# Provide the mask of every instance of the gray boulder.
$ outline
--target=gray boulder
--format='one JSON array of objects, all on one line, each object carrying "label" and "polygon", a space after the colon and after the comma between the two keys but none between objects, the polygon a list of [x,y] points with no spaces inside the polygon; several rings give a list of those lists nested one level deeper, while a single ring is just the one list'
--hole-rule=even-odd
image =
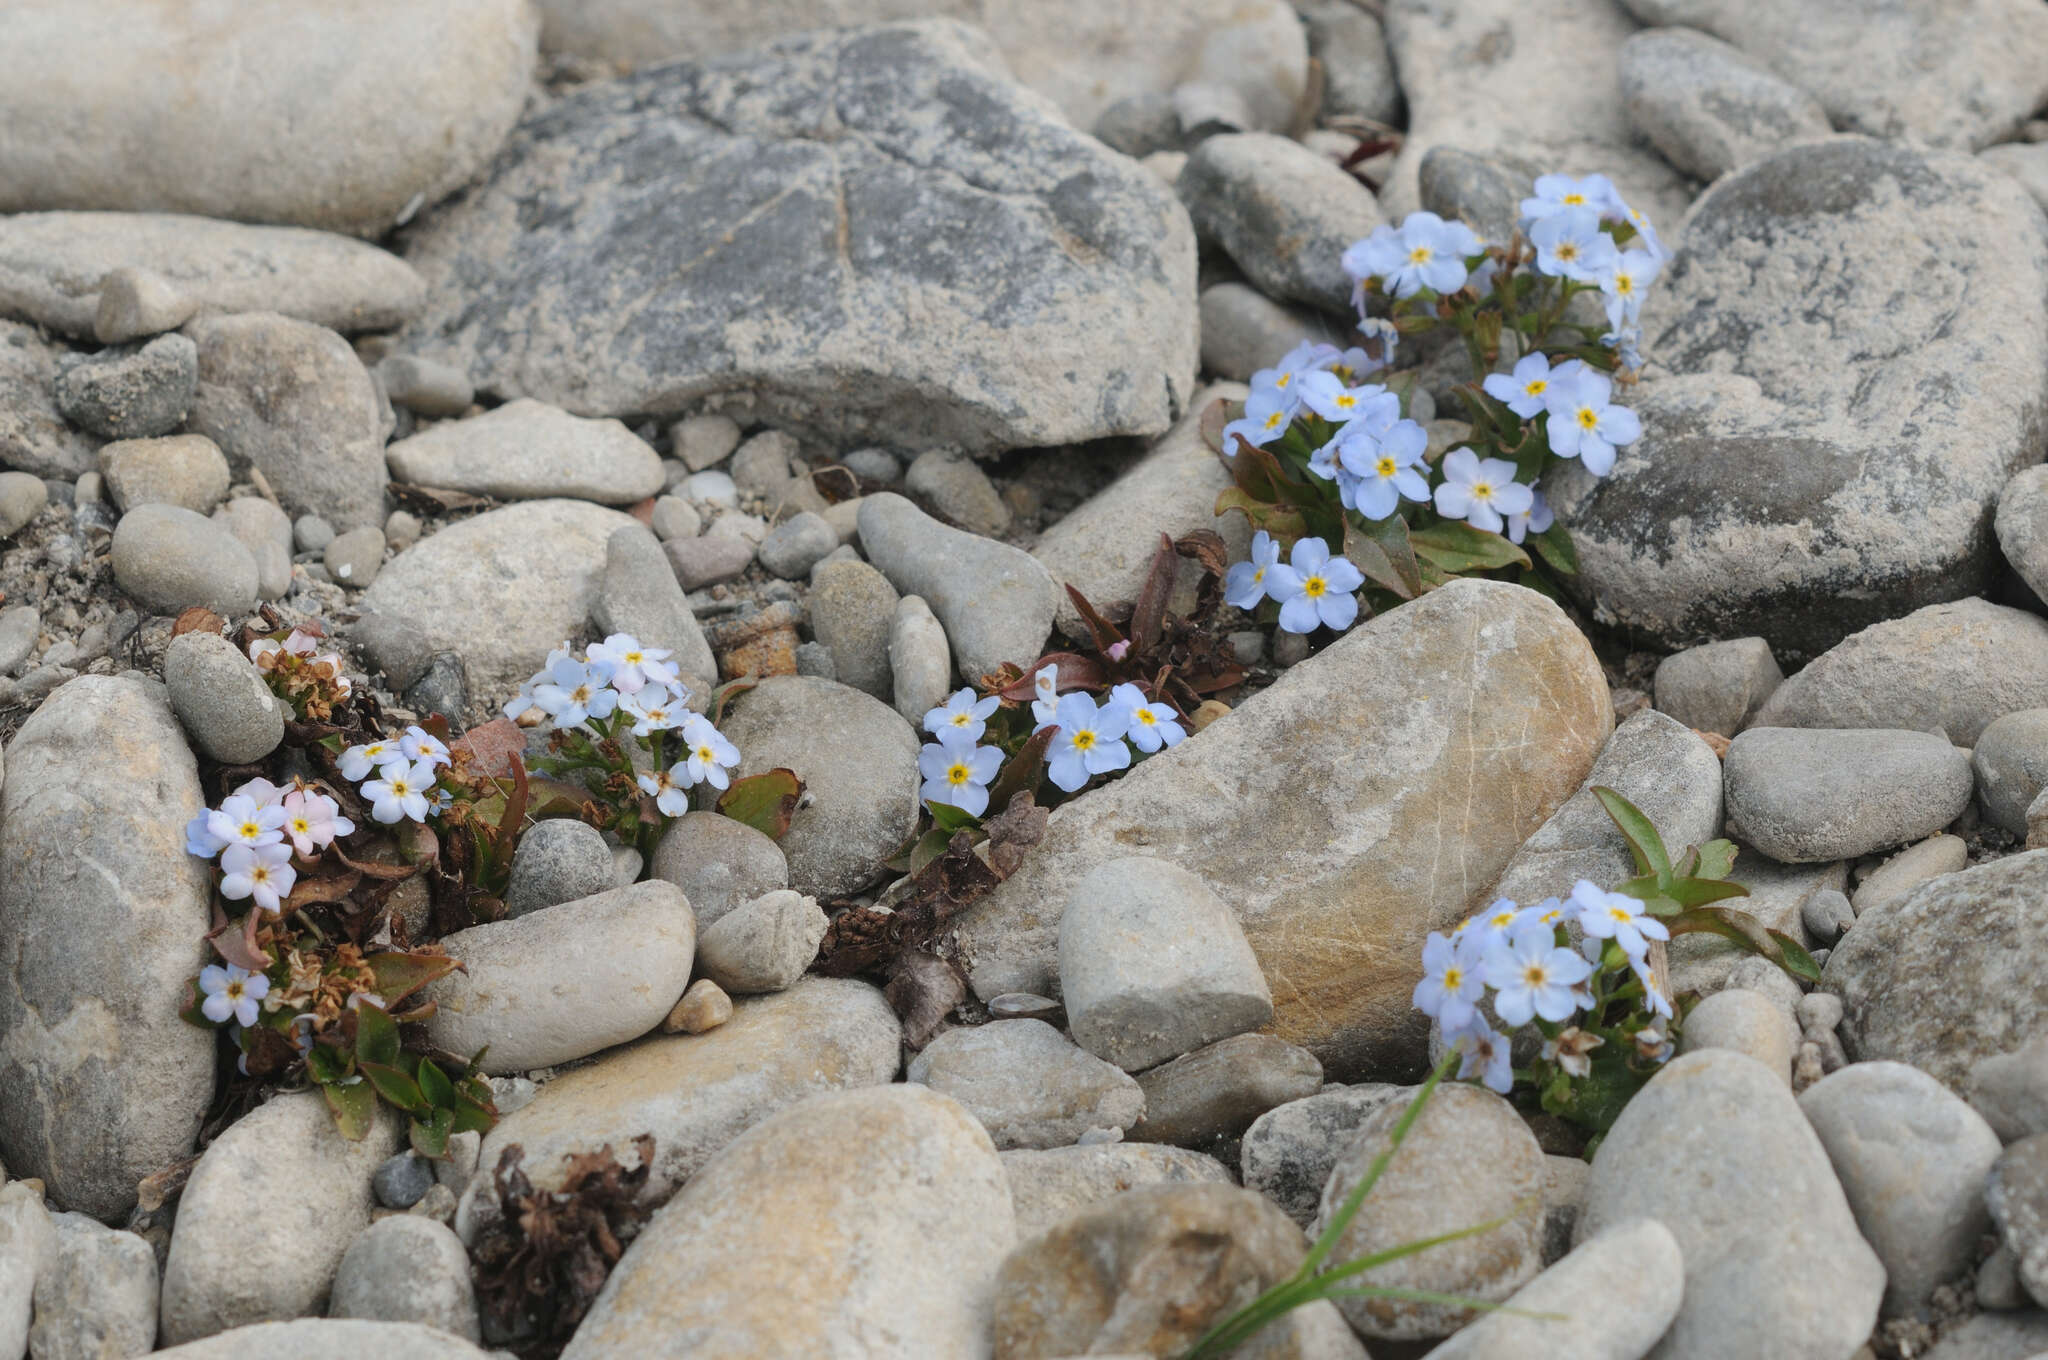
[{"label": "gray boulder", "polygon": [[1824,111],[1813,97],[1756,63],[1737,48],[1688,27],[1638,32],[1622,44],[1620,69],[1623,94],[1629,116],[1638,131],[1681,171],[1708,182],[1799,141],[1830,136],[1833,130]]},{"label": "gray boulder", "polygon": [[1176,187],[1201,237],[1216,241],[1262,293],[1276,300],[1302,302],[1340,313],[1351,306],[1352,284],[1339,259],[1347,246],[1370,233],[1383,220],[1370,190],[1330,159],[1287,137],[1265,133],[1244,133],[1207,137],[1189,155]]},{"label": "gray boulder", "polygon": [[2048,706],[2048,621],[2028,612],[1973,598],[1929,606],[1871,626],[1839,642],[1778,687],[1753,717],[1753,725],[1781,727],[1894,728],[1943,733],[1961,746],[1973,747],[1991,721],[2009,712]]},{"label": "gray boulder", "polygon": [[1688,26],[1732,43],[1794,85],[1813,93],[1835,127],[1879,137],[1974,149],[2005,138],[2048,98],[2048,15],[2027,0],[1906,0],[1875,9],[1854,0],[1829,0],[1788,9],[1764,0],[1623,0],[1645,24]]},{"label": "gray boulder", "polygon": [[183,332],[198,346],[199,388],[187,421],[189,430],[209,437],[224,451],[238,476],[259,470],[287,507],[319,514],[338,529],[383,525],[384,517],[386,411],[366,370],[346,341],[330,330],[276,313],[197,318]]},{"label": "gray boulder", "polygon": [[[393,329],[412,317],[424,301],[424,284],[400,258],[364,242],[304,228],[261,226],[172,213],[48,212],[0,216],[0,313],[20,317],[72,338],[114,343],[174,329],[197,314],[275,312],[344,333]],[[100,324],[103,311],[118,325],[111,331]]]},{"label": "gray boulder", "polygon": [[883,493],[863,497],[858,515],[860,545],[900,595],[921,597],[944,627],[960,675],[975,680],[1008,661],[1024,667],[1036,662],[1064,595],[1044,566],[1019,548],[940,524],[901,496]]},{"label": "gray boulder", "polygon": [[1730,744],[1725,760],[1728,824],[1732,833],[1783,863],[1813,863],[1852,858],[1916,840],[1940,830],[1967,808],[1974,784],[1968,754],[1939,736],[1923,732],[1876,729],[1806,729],[1757,726],[1744,731]]},{"label": "gray boulder", "polygon": [[[850,892],[872,879],[883,863],[914,831],[919,810],[918,738],[907,722],[880,701],[831,680],[779,675],[736,697],[722,729],[743,755],[737,774],[744,777],[779,767],[791,768],[806,786],[806,794],[779,846],[788,862],[789,887],[826,900]],[[656,873],[663,871],[657,851]]]},{"label": "gray boulder", "polygon": [[991,450],[1162,431],[1186,404],[1196,363],[1194,242],[1184,214],[1158,179],[1076,130],[1007,79],[984,34],[952,23],[933,22],[814,32],[756,51],[589,84],[521,123],[483,186],[423,222],[407,252],[436,300],[408,334],[407,349],[466,369],[484,392],[533,397],[593,414],[674,414],[707,397],[743,393],[749,419],[812,432],[834,443]]},{"label": "gray boulder", "polygon": [[[1600,621],[1637,629],[1670,646],[1754,633],[1783,658],[1811,658],[1857,629],[1906,610],[1980,591],[1994,561],[1989,511],[2009,476],[2039,456],[2034,432],[2048,403],[2048,241],[2037,206],[2010,180],[1967,157],[1856,138],[1839,138],[1792,147],[1716,182],[1687,217],[1675,258],[1652,290],[1642,317],[1645,353],[1667,372],[1642,383],[1630,398],[1646,430],[1602,480],[1574,464],[1552,473],[1546,487],[1560,520],[1570,526],[1583,568],[1573,583]],[[1951,234],[1956,243],[1934,268],[1899,242]]]},{"label": "gray boulder", "polygon": [[93,468],[96,440],[69,424],[55,403],[54,390],[60,348],[43,339],[34,327],[0,320],[0,465],[36,475],[72,479]]},{"label": "gray boulder", "polygon": [[1864,912],[1829,956],[1820,986],[1842,997],[1845,1013],[1840,1035],[1850,1056],[1859,1061],[1888,1059],[1916,1066],[1962,1091],[1977,1061],[2018,1049],[2048,1029],[2048,921],[2038,907],[2048,889],[2048,851],[2031,851],[1935,878],[1894,904]]},{"label": "gray boulder", "polygon": [[[190,998],[191,979],[206,962],[212,875],[208,864],[184,850],[183,825],[204,806],[197,770],[161,686],[137,678],[82,676],[55,690],[10,742],[0,800],[0,954],[10,962],[0,973],[0,1090],[0,1158],[14,1174],[41,1177],[58,1204],[115,1219],[136,1203],[136,1182],[189,1154],[213,1092],[213,1036],[177,1017]],[[54,904],[62,904],[64,929],[49,928]],[[82,947],[92,940],[123,942],[119,950]]]},{"label": "gray boulder", "polygon": [[1674,1058],[1626,1106],[1598,1151],[1574,1236],[1583,1245],[1614,1225],[1646,1217],[1662,1222],[1677,1240],[1684,1262],[1683,1302],[1654,1353],[1660,1360],[1714,1360],[1733,1355],[1769,1355],[1787,1360],[1840,1360],[1869,1338],[1885,1284],[1884,1267],[1863,1239],[1823,1147],[1782,1078],[1741,1054],[1715,1048]]},{"label": "gray boulder", "polygon": [[180,335],[163,335],[136,349],[114,348],[61,365],[54,393],[60,410],[76,425],[109,439],[149,438],[170,433],[183,421],[197,390],[197,353],[192,341]]},{"label": "gray boulder", "polygon": [[[317,0],[306,4],[236,7],[231,13],[187,6],[138,9],[61,6],[16,13],[0,58],[0,119],[14,134],[0,150],[0,214],[58,207],[186,212],[208,217],[290,223],[375,237],[468,182],[491,157],[524,103],[536,56],[537,15],[519,0],[489,0],[453,6],[418,6],[406,0]],[[331,63],[336,52],[352,54],[345,73]]]}]

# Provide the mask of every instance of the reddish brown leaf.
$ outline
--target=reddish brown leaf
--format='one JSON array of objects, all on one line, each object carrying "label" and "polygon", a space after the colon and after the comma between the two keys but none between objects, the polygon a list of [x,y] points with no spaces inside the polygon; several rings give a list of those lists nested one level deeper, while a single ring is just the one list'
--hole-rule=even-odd
[{"label": "reddish brown leaf", "polygon": [[1094,637],[1096,650],[1106,652],[1117,643],[1124,640],[1124,635],[1106,620],[1089,600],[1074,585],[1066,584],[1064,589],[1087,624]]},{"label": "reddish brown leaf", "polygon": [[1205,529],[1191,532],[1174,542],[1174,549],[1179,556],[1196,561],[1211,575],[1219,577],[1226,575],[1230,564],[1228,546],[1218,533]]},{"label": "reddish brown leaf", "polygon": [[1100,688],[1109,680],[1100,662],[1096,658],[1072,652],[1054,652],[1040,657],[1026,674],[994,692],[1006,702],[1015,703],[1029,701],[1035,698],[1034,678],[1046,666],[1056,666],[1058,670],[1056,685],[1057,692]]},{"label": "reddish brown leaf", "polygon": [[1173,541],[1162,532],[1150,566],[1135,604],[1130,623],[1130,635],[1134,645],[1141,653],[1150,651],[1159,641],[1168,603],[1178,574],[1178,562]]},{"label": "reddish brown leaf", "polygon": [[350,870],[343,873],[319,878],[303,877],[298,879],[283,905],[287,913],[315,904],[345,901],[363,879],[361,871]]}]

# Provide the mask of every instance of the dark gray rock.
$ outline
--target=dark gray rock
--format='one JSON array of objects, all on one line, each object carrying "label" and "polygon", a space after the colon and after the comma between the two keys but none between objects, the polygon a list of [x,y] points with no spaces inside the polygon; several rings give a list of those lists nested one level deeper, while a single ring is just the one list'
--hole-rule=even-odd
[{"label": "dark gray rock", "polygon": [[1324,74],[1322,114],[1326,120],[1332,117],[1359,118],[1398,127],[1404,102],[1379,16],[1350,0],[1299,0],[1296,6],[1307,32],[1310,54],[1322,63]]},{"label": "dark gray rock", "polygon": [[1146,91],[1126,96],[1109,105],[1095,121],[1091,133],[1110,148],[1139,160],[1157,151],[1179,150],[1182,140],[1180,123],[1172,96],[1158,91]]},{"label": "dark gray rock", "polygon": [[582,822],[565,818],[548,818],[528,829],[521,837],[513,859],[505,901],[507,916],[517,916],[601,893],[617,885],[612,851],[598,830]]},{"label": "dark gray rock", "polygon": [[1829,120],[1814,97],[1770,72],[1728,44],[1689,28],[1652,29],[1632,36],[1622,44],[1620,68],[1624,101],[1634,127],[1676,167],[1705,182],[1799,141],[1831,136]]},{"label": "dark gray rock", "polygon": [[379,1164],[372,1177],[372,1189],[379,1204],[391,1209],[408,1209],[418,1202],[436,1182],[433,1164],[409,1149],[396,1154]]},{"label": "dark gray rock", "polygon": [[56,403],[67,419],[90,432],[111,439],[147,438],[170,433],[183,421],[198,390],[197,346],[183,335],[161,335],[139,348],[111,349],[61,365],[55,387]]},{"label": "dark gray rock", "polygon": [[404,698],[407,705],[420,715],[438,714],[459,725],[465,720],[469,699],[469,683],[466,665],[461,654],[453,651],[439,651],[432,654],[424,671],[405,691]]},{"label": "dark gray rock", "polygon": [[[1763,636],[1781,658],[1807,659],[1875,620],[1981,590],[1995,561],[1989,513],[2008,477],[2037,458],[2048,403],[2048,240],[2038,208],[2017,184],[1968,157],[1842,137],[1792,148],[1716,182],[1689,215],[1677,254],[1644,306],[1644,353],[1666,369],[1631,395],[1646,431],[1602,481],[1573,464],[1550,475],[1547,491],[1579,550],[1582,572],[1573,582],[1600,621],[1634,628],[1669,646],[1750,634]],[[1904,242],[1945,242],[1929,254]]]},{"label": "dark gray rock", "polygon": [[1368,1118],[1386,1104],[1412,1096],[1414,1088],[1382,1083],[1370,1083],[1353,1086],[1338,1086],[1276,1106],[1261,1115],[1247,1129],[1240,1145],[1240,1167],[1246,1188],[1263,1193],[1305,1229],[1313,1222],[1331,1169]]},{"label": "dark gray rock", "polygon": [[897,447],[1008,448],[1164,430],[1187,400],[1195,365],[1195,248],[1185,218],[1156,177],[1071,127],[1010,81],[979,30],[937,21],[818,32],[700,64],[678,63],[587,86],[527,118],[512,134],[488,181],[420,226],[408,252],[436,300],[408,335],[407,349],[464,368],[488,393],[531,396],[590,413],[668,415],[715,396],[744,397],[752,420],[814,432],[841,446],[878,437]]},{"label": "dark gray rock", "polygon": [[1261,132],[1211,137],[1190,153],[1176,187],[1202,237],[1216,241],[1264,294],[1277,300],[1302,302],[1340,313],[1351,307],[1352,282],[1339,263],[1343,250],[1382,222],[1372,193],[1333,161],[1288,138]]},{"label": "dark gray rock", "polygon": [[1784,676],[1764,639],[1752,637],[1713,642],[1675,653],[1660,662],[1654,676],[1655,707],[1693,729],[1733,737],[1783,682]]},{"label": "dark gray rock", "polygon": [[34,327],[0,320],[0,465],[36,475],[72,479],[93,468],[96,440],[69,425],[58,408],[53,394],[60,349],[44,340]]}]

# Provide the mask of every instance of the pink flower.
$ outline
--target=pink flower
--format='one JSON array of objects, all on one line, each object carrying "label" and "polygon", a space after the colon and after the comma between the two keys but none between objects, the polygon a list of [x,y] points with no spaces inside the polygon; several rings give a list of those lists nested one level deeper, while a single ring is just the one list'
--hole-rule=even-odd
[{"label": "pink flower", "polygon": [[332,797],[310,790],[296,790],[285,795],[283,802],[286,818],[283,829],[299,855],[310,857],[339,837],[351,834],[356,830],[353,822],[339,813],[338,803]]}]

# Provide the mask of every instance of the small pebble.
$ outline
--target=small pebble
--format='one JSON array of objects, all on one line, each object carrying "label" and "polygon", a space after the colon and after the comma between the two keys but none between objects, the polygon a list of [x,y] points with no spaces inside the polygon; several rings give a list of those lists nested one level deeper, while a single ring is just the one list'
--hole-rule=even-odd
[{"label": "small pebble", "polygon": [[1274,633],[1272,644],[1272,654],[1275,665],[1281,667],[1291,667],[1307,659],[1309,652],[1309,641],[1306,635],[1282,631]]},{"label": "small pebble", "polygon": [[312,552],[323,552],[337,535],[330,523],[319,515],[308,513],[300,516],[293,524],[294,541],[299,551]]},{"label": "small pebble", "polygon": [[11,537],[35,518],[48,503],[49,493],[41,478],[22,472],[0,472],[0,538]]},{"label": "small pebble", "polygon": [[702,520],[698,511],[688,500],[672,495],[664,495],[655,500],[651,515],[651,527],[656,536],[664,542],[697,537],[702,531]]},{"label": "small pebble", "polygon": [[902,464],[896,457],[883,449],[870,447],[850,451],[839,460],[859,478],[885,484],[895,484],[903,474]]},{"label": "small pebble", "polygon": [[324,563],[330,575],[337,583],[352,589],[365,589],[373,582],[381,568],[386,544],[382,531],[373,525],[351,530],[336,536],[327,544],[324,553]]},{"label": "small pebble", "polygon": [[700,504],[724,507],[736,507],[738,503],[738,490],[732,477],[723,471],[698,471],[686,479],[679,488],[682,495]]},{"label": "small pebble", "polygon": [[602,833],[581,821],[553,816],[535,823],[521,837],[515,852],[504,900],[507,918],[514,917],[601,893],[617,885],[617,866]]},{"label": "small pebble", "polygon": [[742,539],[707,535],[694,538],[678,539],[665,543],[663,549],[679,582],[687,592],[733,579],[743,573],[754,558],[753,546]]},{"label": "small pebble", "polygon": [[755,435],[738,448],[729,465],[730,478],[737,490],[758,496],[769,497],[780,493],[785,483],[791,480],[798,452],[798,442],[785,432],[770,430]]},{"label": "small pebble", "polygon": [[393,553],[402,552],[416,544],[422,535],[423,526],[420,520],[410,512],[399,510],[392,513],[387,519],[385,526],[385,540]]},{"label": "small pebble", "polygon": [[421,715],[437,714],[459,724],[464,721],[469,697],[466,667],[460,654],[450,651],[433,653],[423,673],[404,693],[405,704]]},{"label": "small pebble", "polygon": [[1011,992],[997,995],[988,1002],[989,1015],[995,1019],[1036,1019],[1058,1027],[1065,1026],[1065,1011],[1061,1002],[1031,993]]},{"label": "small pebble", "polygon": [[698,472],[711,467],[728,457],[738,445],[741,437],[740,427],[730,418],[722,415],[699,415],[683,419],[670,426],[671,445],[676,458],[692,472]]},{"label": "small pebble", "polygon": [[176,330],[194,315],[198,301],[180,291],[174,284],[150,270],[124,265],[105,274],[100,280],[98,305],[94,325],[95,336],[102,344],[115,344]]},{"label": "small pebble", "polygon": [[837,680],[839,676],[833,654],[824,644],[814,641],[800,642],[795,649],[796,674],[829,680]]},{"label": "small pebble", "polygon": [[804,511],[776,526],[760,543],[757,555],[762,564],[779,577],[793,579],[806,576],[814,564],[839,546],[838,536],[820,515]]},{"label": "small pebble", "polygon": [[664,1020],[661,1027],[664,1033],[700,1034],[723,1024],[733,1015],[733,1003],[729,995],[715,982],[708,978],[699,978],[691,984]]},{"label": "small pebble", "polygon": [[461,415],[474,401],[474,391],[468,376],[452,366],[410,355],[385,356],[377,365],[375,372],[392,404],[425,416],[446,418]]},{"label": "small pebble", "polygon": [[389,1158],[378,1166],[372,1177],[372,1190],[380,1204],[393,1209],[408,1209],[417,1203],[437,1181],[432,1163],[407,1150]]},{"label": "small pebble", "polygon": [[1822,889],[1809,896],[1801,906],[1802,925],[1814,943],[1823,947],[1833,945],[1855,922],[1855,913],[1847,896],[1835,889]]}]

